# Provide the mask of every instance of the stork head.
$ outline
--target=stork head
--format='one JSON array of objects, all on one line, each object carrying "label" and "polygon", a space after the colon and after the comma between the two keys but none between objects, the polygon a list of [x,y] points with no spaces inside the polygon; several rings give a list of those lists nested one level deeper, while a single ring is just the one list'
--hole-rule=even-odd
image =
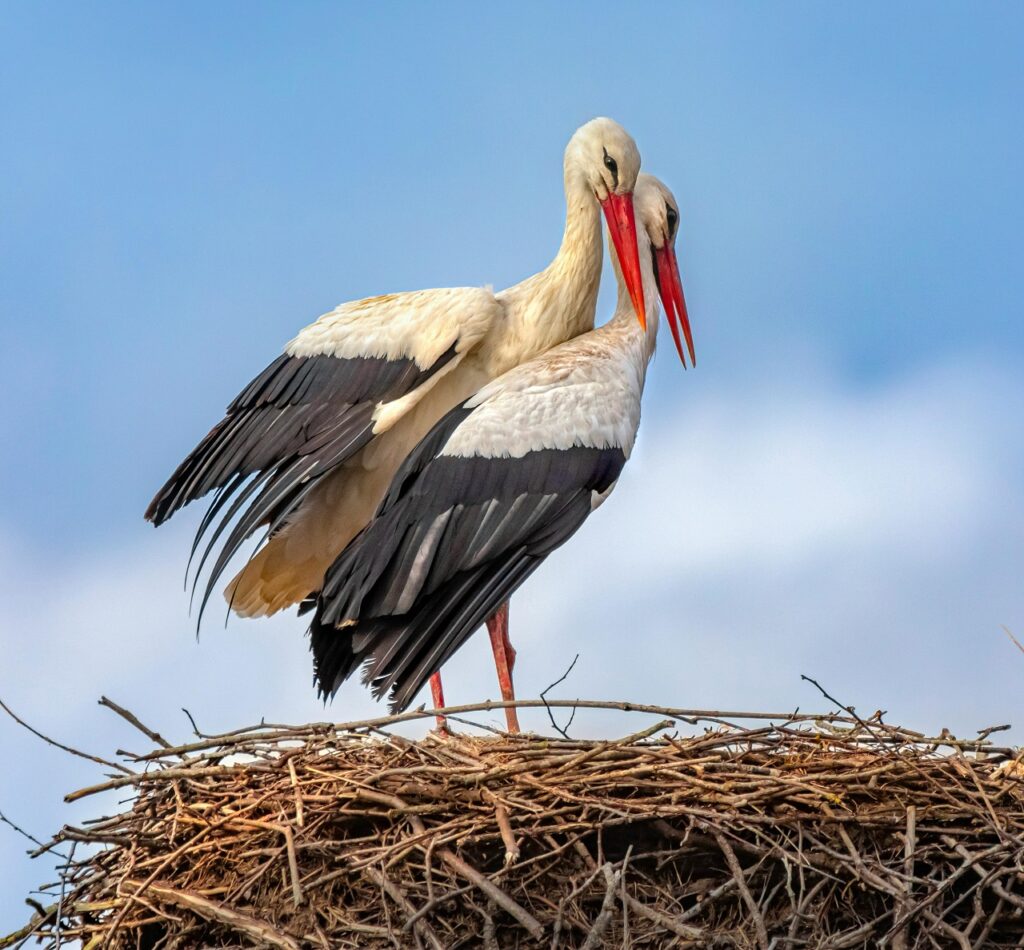
[{"label": "stork head", "polygon": [[634,308],[642,321],[646,318],[636,233],[636,225],[632,198],[640,168],[640,154],[635,142],[623,128],[611,119],[600,117],[587,122],[574,133],[565,151],[565,175],[567,183],[582,181],[602,207]]},{"label": "stork head", "polygon": [[[689,352],[691,365],[695,365],[694,346],[675,251],[675,244],[679,223],[678,205],[672,193],[660,180],[649,174],[641,174],[638,179],[635,194],[636,215],[650,240],[654,276],[676,347],[684,366],[686,362],[680,334],[681,329]],[[644,319],[640,318],[641,326],[645,325]]]}]

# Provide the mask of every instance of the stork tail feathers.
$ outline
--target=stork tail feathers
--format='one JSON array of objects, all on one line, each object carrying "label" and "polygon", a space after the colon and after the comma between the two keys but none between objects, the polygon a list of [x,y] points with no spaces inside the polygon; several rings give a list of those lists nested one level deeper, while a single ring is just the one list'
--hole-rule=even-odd
[{"label": "stork tail feathers", "polygon": [[243,566],[224,590],[224,596],[234,613],[243,618],[267,617],[301,602],[320,587],[330,557],[325,565],[313,557],[300,561],[283,557],[279,538],[272,539]]}]

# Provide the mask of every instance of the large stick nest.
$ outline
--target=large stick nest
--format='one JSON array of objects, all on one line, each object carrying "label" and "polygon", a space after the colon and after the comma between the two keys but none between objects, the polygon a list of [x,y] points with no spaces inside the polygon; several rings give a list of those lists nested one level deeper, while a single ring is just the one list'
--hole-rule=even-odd
[{"label": "large stick nest", "polygon": [[[160,747],[145,756],[128,756],[110,780],[67,796],[73,799],[117,787],[134,793],[127,811],[61,832],[46,848],[73,848],[52,903],[0,948],[35,937],[51,948],[77,939],[88,948],[271,947],[695,947],[1024,947],[1024,772],[1020,753],[980,740],[933,738],[853,716],[748,718],[744,727],[716,714],[594,703],[670,717],[615,742],[527,736],[433,735],[415,742],[385,731],[410,715],[346,726],[258,727],[173,748],[133,719]],[[679,720],[690,723],[690,736],[674,731]]]}]

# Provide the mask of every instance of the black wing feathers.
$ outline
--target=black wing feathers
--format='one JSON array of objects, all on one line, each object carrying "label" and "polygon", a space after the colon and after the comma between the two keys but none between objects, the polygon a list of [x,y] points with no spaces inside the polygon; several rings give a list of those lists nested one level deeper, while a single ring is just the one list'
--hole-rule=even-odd
[{"label": "black wing feathers", "polygon": [[409,393],[456,355],[454,345],[427,369],[421,369],[413,360],[372,357],[339,358],[327,355],[278,357],[231,402],[224,417],[181,464],[152,501],[144,516],[158,526],[183,506],[215,489],[219,490],[197,532],[192,555],[224,506],[231,502],[224,517],[217,524],[200,560],[200,571],[231,521],[241,514],[216,558],[203,598],[204,605],[223,570],[248,536],[265,523],[271,535],[297,506],[316,481],[355,454],[371,440],[375,405]]},{"label": "black wing feathers", "polygon": [[144,516],[158,526],[184,505],[227,483],[233,476],[250,474],[326,448],[338,441],[337,427],[354,406],[396,398],[415,388],[455,355],[454,345],[427,370],[421,370],[412,359],[389,360],[377,357],[338,358],[326,355],[303,357],[279,356],[228,405],[226,415],[185,459],[151,502]]},{"label": "black wing feathers", "polygon": [[584,447],[538,450],[517,458],[460,457],[437,455],[468,411],[460,408],[442,420],[405,462],[373,522],[347,547],[327,573],[311,628],[316,675],[321,692],[330,696],[359,664],[378,697],[389,691],[392,709],[403,709],[427,680],[552,551],[570,537],[589,515],[593,492],[603,492],[617,479],[626,459],[622,450]]}]

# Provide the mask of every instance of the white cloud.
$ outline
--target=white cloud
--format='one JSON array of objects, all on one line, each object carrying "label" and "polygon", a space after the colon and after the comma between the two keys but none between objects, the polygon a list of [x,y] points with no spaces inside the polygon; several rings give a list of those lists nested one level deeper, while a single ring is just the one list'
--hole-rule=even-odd
[{"label": "white cloud", "polygon": [[[696,707],[782,709],[826,705],[798,674],[813,674],[840,697],[868,711],[882,705],[913,727],[967,730],[1018,719],[1024,661],[998,627],[1024,628],[1019,565],[1024,532],[1024,422],[1009,409],[1024,404],[1022,385],[990,363],[937,367],[866,393],[846,390],[818,372],[781,386],[768,380],[737,393],[690,396],[684,386],[680,409],[662,401],[649,404],[638,449],[613,497],[563,550],[557,552],[513,602],[512,633],[521,654],[517,674],[521,695],[537,695],[580,652],[580,662],[558,695],[618,698]],[[208,732],[257,721],[342,720],[384,712],[354,683],[326,711],[312,693],[303,622],[289,616],[265,622],[208,623],[197,646],[181,586],[188,523],[155,532],[141,529],[137,541],[55,564],[0,536],[0,597],[3,604],[1,696],[43,731],[100,754],[146,742],[94,701],[104,692],[172,738],[188,738],[183,705]],[[62,793],[96,780],[98,768],[43,746],[9,723],[0,722],[5,761],[27,763],[0,776],[0,808],[39,835],[96,811],[95,801],[64,807]],[[22,919],[21,895],[48,873],[22,859],[21,842],[0,826],[0,931]],[[454,659],[446,674],[449,702],[465,702],[497,694],[485,639],[479,635]],[[582,732],[621,732],[633,726],[609,714],[582,719]],[[543,729],[544,715],[526,714],[526,724]]]}]

